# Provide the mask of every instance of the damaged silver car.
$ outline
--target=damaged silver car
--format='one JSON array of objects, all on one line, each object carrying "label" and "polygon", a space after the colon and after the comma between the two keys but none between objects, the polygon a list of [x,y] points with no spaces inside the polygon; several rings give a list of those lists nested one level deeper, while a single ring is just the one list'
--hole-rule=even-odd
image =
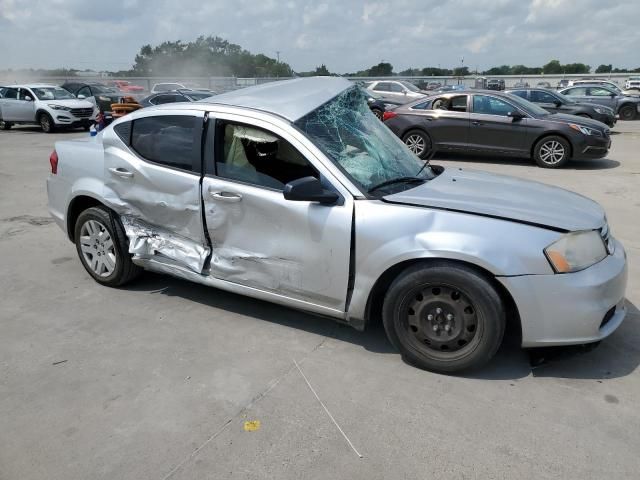
[{"label": "damaged silver car", "polygon": [[625,318],[626,256],[622,245],[611,236],[604,211],[597,203],[571,192],[537,183],[467,169],[432,166],[415,157],[369,110],[363,91],[344,78],[312,78],[270,83],[220,95],[201,102],[154,107],[129,114],[93,137],[58,142],[50,159],[52,171],[47,183],[50,213],[76,247],[83,266],[96,281],[107,286],[123,285],[147,269],[333,318],[359,329],[381,319],[389,339],[409,362],[432,371],[452,372],[482,365],[496,353],[508,321],[521,329],[523,347],[596,342],[612,333]]}]

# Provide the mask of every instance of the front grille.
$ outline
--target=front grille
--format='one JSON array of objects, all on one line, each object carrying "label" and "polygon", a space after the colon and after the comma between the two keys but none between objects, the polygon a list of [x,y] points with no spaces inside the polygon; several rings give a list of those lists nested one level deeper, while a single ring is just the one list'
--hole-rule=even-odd
[{"label": "front grille", "polygon": [[69,110],[71,111],[69,112],[76,117],[81,118],[88,118],[92,116],[93,112],[93,108],[77,108]]}]

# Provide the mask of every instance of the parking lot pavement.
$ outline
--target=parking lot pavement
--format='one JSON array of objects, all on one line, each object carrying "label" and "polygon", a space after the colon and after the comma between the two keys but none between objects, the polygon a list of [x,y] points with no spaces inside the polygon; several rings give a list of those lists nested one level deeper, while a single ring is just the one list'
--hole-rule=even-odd
[{"label": "parking lot pavement", "polygon": [[[640,122],[621,122],[614,128],[613,148],[607,160],[578,162],[558,171],[538,169],[528,161],[446,157],[432,161],[450,167],[478,168],[537,180],[575,190],[605,205],[613,233],[625,244],[631,265],[628,294],[630,314],[619,330],[592,352],[566,348],[537,352],[534,361],[509,338],[489,367],[465,376],[451,377],[429,373],[404,364],[378,328],[362,333],[310,315],[163,276],[147,274],[126,289],[100,288],[81,267],[73,246],[47,216],[45,182],[54,140],[86,135],[80,132],[46,135],[27,127],[0,132],[0,291],[0,479],[250,479],[267,479],[562,478],[566,479],[637,478],[640,467],[640,369],[640,278],[637,273],[640,266]],[[330,419],[294,364],[294,360],[358,452],[360,459]],[[260,429],[245,432],[244,421],[260,420]]]}]

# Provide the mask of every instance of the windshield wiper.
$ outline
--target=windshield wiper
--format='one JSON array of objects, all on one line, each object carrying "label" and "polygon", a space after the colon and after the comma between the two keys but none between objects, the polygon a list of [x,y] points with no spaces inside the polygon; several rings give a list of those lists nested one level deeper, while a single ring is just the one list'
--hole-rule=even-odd
[{"label": "windshield wiper", "polygon": [[367,193],[371,193],[381,188],[391,185],[401,183],[423,183],[427,180],[425,178],[415,177],[399,177],[394,179],[393,179],[382,182],[368,189]]}]

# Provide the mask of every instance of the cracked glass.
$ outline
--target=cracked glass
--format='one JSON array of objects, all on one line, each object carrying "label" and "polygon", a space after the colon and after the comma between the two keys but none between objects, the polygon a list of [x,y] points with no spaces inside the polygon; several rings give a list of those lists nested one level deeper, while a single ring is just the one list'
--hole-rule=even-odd
[{"label": "cracked glass", "polygon": [[435,176],[431,168],[415,155],[370,111],[367,101],[367,94],[359,87],[355,86],[343,92],[331,100],[295,122],[296,126],[358,185],[365,192],[378,185],[399,179],[417,176],[427,181]]}]

